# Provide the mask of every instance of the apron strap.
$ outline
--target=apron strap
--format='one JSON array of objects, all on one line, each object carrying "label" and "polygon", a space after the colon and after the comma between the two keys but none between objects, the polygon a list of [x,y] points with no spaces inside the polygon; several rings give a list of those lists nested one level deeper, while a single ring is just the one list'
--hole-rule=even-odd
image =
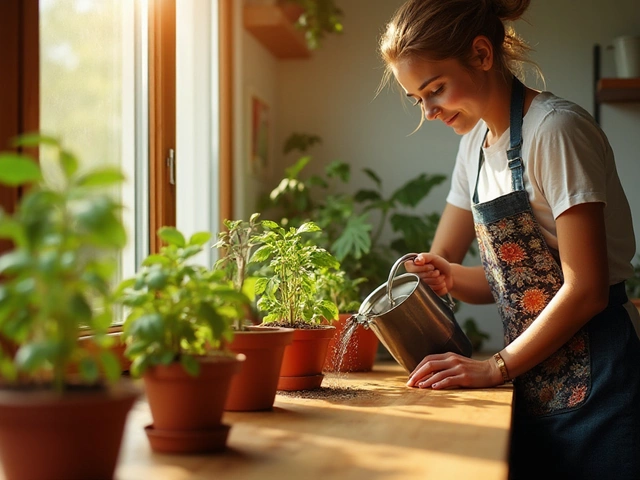
[{"label": "apron strap", "polygon": [[[517,191],[524,190],[524,180],[523,182],[524,169],[523,160],[521,156],[522,138],[522,128],[524,109],[525,92],[524,86],[517,77],[513,76],[513,81],[510,108],[510,147],[507,151],[507,157],[512,179],[512,190]],[[488,128],[483,137],[482,145],[480,149],[479,162],[473,197],[473,204],[479,203],[478,192],[478,185],[481,168],[484,162],[484,155],[483,148],[489,131]]]},{"label": "apron strap", "polygon": [[524,86],[517,77],[513,76],[513,80],[510,110],[510,147],[507,151],[508,165],[511,171],[512,177],[512,191],[524,190],[523,173],[524,175],[523,161],[521,156],[522,138],[522,128],[524,108],[525,93]]}]

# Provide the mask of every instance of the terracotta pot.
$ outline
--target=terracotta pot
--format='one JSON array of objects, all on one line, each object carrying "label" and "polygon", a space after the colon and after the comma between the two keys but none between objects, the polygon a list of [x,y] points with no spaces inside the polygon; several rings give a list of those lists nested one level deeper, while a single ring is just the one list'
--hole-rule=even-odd
[{"label": "terracotta pot", "polygon": [[232,380],[229,394],[224,410],[235,411],[253,411],[271,409],[274,403],[285,347],[293,342],[294,330],[284,328],[260,326],[254,326],[245,331],[235,332],[234,337],[229,349],[235,353],[244,354],[246,358],[240,373],[234,376]]},{"label": "terracotta pot", "polygon": [[143,376],[149,405],[154,423],[145,429],[153,451],[165,453],[195,453],[217,451],[225,448],[229,427],[220,423],[231,382],[232,376],[239,372],[244,360],[244,355],[228,356],[199,356],[200,374],[195,377],[190,376],[178,362],[167,366],[155,366],[148,369]]},{"label": "terracotta pot", "polygon": [[277,388],[281,390],[291,391],[315,389],[320,387],[324,377],[322,371],[327,354],[329,341],[335,334],[336,330],[334,326],[325,326],[317,329],[295,329],[291,345],[286,346]]},{"label": "terracotta pot", "polygon": [[338,320],[331,324],[336,327],[337,333],[329,343],[328,352],[324,367],[324,371],[337,372],[366,372],[372,370],[376,355],[379,341],[378,338],[373,331],[359,324],[352,333],[346,344],[346,348],[343,349],[343,344],[345,340],[345,331],[349,325],[348,320],[353,316],[350,314],[340,314]]},{"label": "terracotta pot", "polygon": [[142,392],[129,381],[123,378],[116,386],[110,388],[68,392],[62,395],[43,390],[0,390],[0,457],[6,480],[45,479],[112,479],[117,462],[126,418],[135,400]]}]

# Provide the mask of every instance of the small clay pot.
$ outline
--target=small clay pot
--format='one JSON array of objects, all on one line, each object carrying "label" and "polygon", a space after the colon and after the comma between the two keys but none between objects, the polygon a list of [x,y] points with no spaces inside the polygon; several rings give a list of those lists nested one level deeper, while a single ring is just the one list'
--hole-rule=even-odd
[{"label": "small clay pot", "polygon": [[315,329],[294,329],[293,342],[286,347],[280,373],[280,377],[277,388],[281,390],[293,391],[300,390],[309,390],[319,388],[324,377],[322,371],[327,354],[329,342],[336,332],[335,326],[323,326]]},{"label": "small clay pot", "polygon": [[125,422],[131,407],[141,391],[125,378],[113,387],[76,390],[67,392],[61,395],[49,390],[21,389],[23,390],[0,389],[0,460],[7,480],[44,479],[66,479],[113,478],[121,443]]},{"label": "small clay pot", "polygon": [[243,331],[236,331],[232,342],[228,347],[232,352],[244,354],[246,358],[241,371],[233,377],[228,398],[224,410],[233,411],[254,411],[271,409],[274,403],[285,347],[293,342],[294,330],[286,328],[261,326],[252,326]]}]

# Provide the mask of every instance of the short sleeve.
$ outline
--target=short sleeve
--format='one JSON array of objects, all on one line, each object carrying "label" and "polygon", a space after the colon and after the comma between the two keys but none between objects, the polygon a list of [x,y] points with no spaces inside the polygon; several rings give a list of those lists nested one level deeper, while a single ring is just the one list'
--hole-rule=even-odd
[{"label": "short sleeve", "polygon": [[451,183],[451,187],[446,199],[446,202],[452,205],[465,210],[471,210],[471,201],[468,163],[466,143],[468,142],[468,137],[463,137],[460,142],[455,164],[452,175]]},{"label": "short sleeve", "polygon": [[575,111],[567,110],[551,110],[544,118],[535,133],[533,145],[534,173],[539,188],[548,202],[555,219],[568,209],[578,204],[594,202],[606,202],[606,158],[608,145],[601,130],[590,117]]}]

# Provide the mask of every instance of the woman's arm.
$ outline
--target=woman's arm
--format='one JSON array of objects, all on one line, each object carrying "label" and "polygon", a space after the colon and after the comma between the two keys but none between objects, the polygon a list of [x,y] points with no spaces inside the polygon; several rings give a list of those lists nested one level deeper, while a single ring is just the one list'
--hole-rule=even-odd
[{"label": "woman's arm", "polygon": [[440,296],[450,292],[455,298],[468,303],[477,304],[492,303],[494,300],[483,270],[481,266],[467,267],[460,265],[475,237],[475,233],[472,212],[447,204],[442,215],[435,234],[430,253],[423,253],[413,262],[409,262],[405,264],[407,271],[415,273]]},{"label": "woman's arm", "polygon": [[[547,358],[565,343],[593,317],[604,309],[608,302],[608,265],[603,207],[603,203],[585,203],[570,208],[557,218],[557,228],[561,265],[564,277],[563,286],[532,324],[516,339],[500,352],[511,377],[519,376]],[[445,388],[457,386],[472,387],[487,387],[503,383],[493,358],[480,362],[451,353],[427,356],[410,376],[408,385],[424,388]]]},{"label": "woman's arm", "polygon": [[547,358],[571,338],[584,325],[607,306],[609,291],[609,276],[604,217],[602,203],[585,203],[573,207],[561,214],[556,220],[561,263],[564,279],[563,285],[551,301],[527,330],[501,352],[503,358],[511,376],[518,376]]}]

